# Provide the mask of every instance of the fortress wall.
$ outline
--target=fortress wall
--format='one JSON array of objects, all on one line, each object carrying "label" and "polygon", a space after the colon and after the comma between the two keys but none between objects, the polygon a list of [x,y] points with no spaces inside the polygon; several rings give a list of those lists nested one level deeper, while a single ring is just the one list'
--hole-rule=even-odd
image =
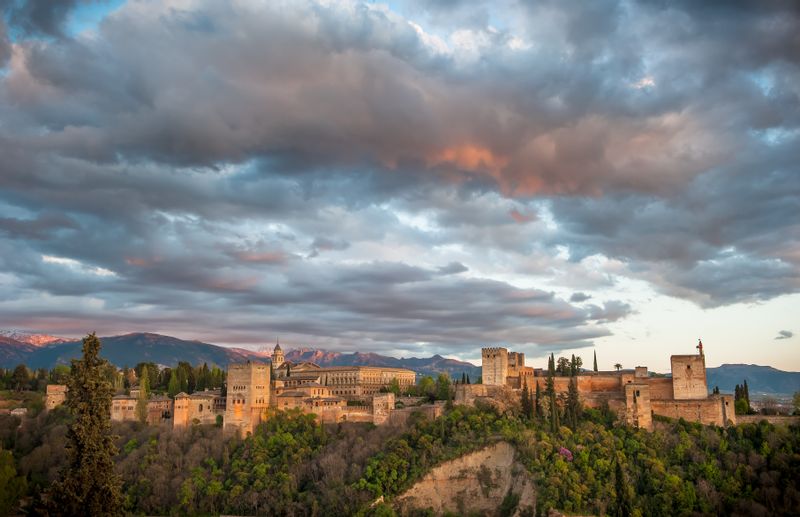
[{"label": "fortress wall", "polygon": [[[725,426],[726,422],[723,415],[723,408],[724,404],[721,398],[709,398],[704,400],[651,400],[651,405],[653,413],[675,419],[682,418],[689,421],[693,421],[708,425]],[[735,415],[732,420],[735,422]]]},{"label": "fortress wall", "polygon": [[770,415],[737,415],[737,424],[756,424],[764,420],[773,425],[800,425],[800,416]]},{"label": "fortress wall", "polygon": [[578,384],[579,392],[608,392],[619,391],[621,388],[620,377],[615,375],[592,375],[590,376],[578,376]]},{"label": "fortress wall", "polygon": [[651,400],[673,399],[673,386],[671,378],[648,378],[646,381],[650,387],[650,394]]}]

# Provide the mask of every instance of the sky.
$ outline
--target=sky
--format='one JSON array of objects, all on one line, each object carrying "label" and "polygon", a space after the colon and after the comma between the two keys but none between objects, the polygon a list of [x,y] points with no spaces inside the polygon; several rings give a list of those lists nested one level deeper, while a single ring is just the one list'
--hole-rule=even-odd
[{"label": "sky", "polygon": [[546,354],[576,354],[588,364],[596,350],[600,368],[641,365],[667,372],[670,354],[691,354],[702,338],[708,364],[753,363],[800,371],[800,8],[795,1],[511,1],[410,0],[406,2],[143,0],[99,2],[0,0],[0,326],[72,337],[146,331],[226,345],[260,348],[279,339],[285,348],[309,347],[410,356],[442,355],[479,362],[481,346],[503,346],[526,353],[530,365],[543,366]]}]

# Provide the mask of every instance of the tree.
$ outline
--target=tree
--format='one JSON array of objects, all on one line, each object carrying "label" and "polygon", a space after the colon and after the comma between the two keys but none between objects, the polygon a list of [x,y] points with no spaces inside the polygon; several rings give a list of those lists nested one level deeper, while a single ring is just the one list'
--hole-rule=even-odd
[{"label": "tree", "polygon": [[170,376],[168,387],[168,395],[173,399],[180,391],[180,383],[177,372],[174,370],[172,370]]},{"label": "tree", "polygon": [[73,359],[68,385],[66,405],[74,417],[67,433],[67,463],[60,475],[60,479],[53,483],[47,493],[45,501],[51,514],[77,516],[122,515],[122,503],[121,480],[115,472],[113,459],[117,452],[111,433],[110,411],[113,389],[103,372],[109,362],[99,357],[101,345],[100,341],[93,332],[83,339],[83,356],[80,360]]},{"label": "tree", "polygon": [[632,508],[629,491],[628,483],[619,459],[618,457],[615,462],[615,488],[616,496],[611,514],[618,517],[626,517],[630,516],[632,512]]},{"label": "tree", "polygon": [[11,452],[0,449],[0,515],[11,515],[21,497],[24,496],[27,490],[26,476],[18,476],[15,463],[14,458]]},{"label": "tree", "polygon": [[545,385],[545,392],[548,398],[549,403],[551,431],[554,432],[559,428],[559,412],[557,404],[554,381],[555,371],[555,360],[552,353],[548,362],[548,372]]},{"label": "tree", "polygon": [[26,366],[20,363],[14,370],[12,376],[12,384],[18,392],[21,391],[28,386],[30,378],[28,370]]},{"label": "tree", "polygon": [[538,382],[536,382],[535,394],[534,411],[537,418],[541,418],[542,416],[541,397],[541,393],[540,386]]},{"label": "tree", "polygon": [[464,372],[462,372],[462,376],[461,381],[462,384],[466,384],[467,383],[466,378],[466,373]]},{"label": "tree", "polygon": [[66,383],[69,376],[70,370],[68,365],[59,364],[54,367],[50,372],[49,379],[50,383],[55,384],[62,384]]},{"label": "tree", "polygon": [[597,360],[596,351],[594,351],[594,358],[593,371],[598,372],[598,367]]},{"label": "tree", "polygon": [[573,377],[570,381],[568,389],[566,407],[566,412],[569,425],[573,430],[577,428],[578,423],[581,411],[581,407],[577,385],[577,380]]},{"label": "tree", "polygon": [[149,387],[150,386],[149,381],[148,368],[145,364],[141,371],[139,390],[139,394],[137,399],[136,410],[137,417],[142,424],[146,423],[148,414],[148,408],[147,408],[150,390]]},{"label": "tree", "polygon": [[570,373],[570,360],[565,357],[559,357],[557,361],[556,371],[559,376],[568,376]]},{"label": "tree", "polygon": [[521,408],[522,414],[526,419],[531,420],[533,417],[534,412],[533,409],[533,403],[531,397],[530,391],[526,381],[523,381],[523,387],[520,394],[521,400]]},{"label": "tree", "polygon": [[436,383],[436,398],[439,400],[444,400],[449,401],[451,397],[451,392],[450,379],[446,373],[440,373],[437,378]]},{"label": "tree", "polygon": [[468,374],[466,376],[466,382],[467,384],[471,384],[470,378]]},{"label": "tree", "polygon": [[620,371],[622,368],[622,364],[620,363],[615,363],[614,368],[618,371]]},{"label": "tree", "polygon": [[401,389],[399,381],[396,377],[393,377],[389,387],[389,392],[394,393],[396,397],[401,395]]},{"label": "tree", "polygon": [[800,415],[800,391],[794,393],[793,398],[794,415]]}]

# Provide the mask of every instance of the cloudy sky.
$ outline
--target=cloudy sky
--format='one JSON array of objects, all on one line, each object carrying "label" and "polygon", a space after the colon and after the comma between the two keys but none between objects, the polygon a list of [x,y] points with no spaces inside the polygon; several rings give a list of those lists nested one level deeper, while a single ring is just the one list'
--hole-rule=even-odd
[{"label": "cloudy sky", "polygon": [[743,361],[800,370],[800,118],[800,9],[795,1],[509,1],[308,2],[195,0],[107,2],[0,0],[0,299],[0,326],[71,336],[149,331],[217,343],[258,347],[279,338],[287,345],[423,356],[435,353],[476,360],[484,344],[524,351],[535,363],[550,351],[598,355],[601,368],[642,364],[664,371],[671,353],[690,353],[702,337],[709,365]]}]

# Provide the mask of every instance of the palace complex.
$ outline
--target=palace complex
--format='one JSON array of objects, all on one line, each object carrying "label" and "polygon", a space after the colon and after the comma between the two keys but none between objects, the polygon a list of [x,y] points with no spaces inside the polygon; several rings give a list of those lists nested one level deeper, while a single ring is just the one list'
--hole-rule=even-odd
[{"label": "palace complex", "polygon": [[[365,366],[322,367],[310,362],[294,363],[286,361],[280,346],[276,344],[270,363],[253,361],[228,365],[226,391],[212,390],[177,394],[174,399],[164,396],[151,396],[147,401],[146,421],[151,424],[170,421],[176,429],[197,424],[221,424],[227,434],[248,434],[274,410],[298,409],[318,416],[321,422],[353,421],[379,424],[403,421],[414,411],[424,411],[429,417],[441,414],[443,402],[421,406],[423,399],[406,397],[401,405],[388,388],[398,388],[403,391],[415,384],[416,374],[408,369]],[[563,401],[573,381],[583,405],[596,408],[606,405],[628,424],[650,430],[653,424],[652,416],[657,415],[722,426],[736,423],[733,396],[708,393],[705,357],[700,343],[698,355],[671,355],[671,377],[652,375],[646,367],[616,371],[580,371],[574,376],[553,376],[553,385],[558,399]],[[458,384],[455,389],[455,404],[472,404],[482,399],[490,401],[527,388],[545,393],[547,378],[544,370],[525,366],[525,355],[502,348],[483,348],[482,353],[482,384]],[[129,395],[117,395],[112,398],[111,419],[117,421],[138,420],[137,403],[139,390],[132,388]],[[65,401],[66,386],[50,385],[47,389],[46,408],[51,409]]]},{"label": "palace complex", "polygon": [[[709,394],[706,376],[705,357],[700,342],[698,355],[671,355],[671,377],[651,375],[646,367],[640,366],[633,370],[607,371],[580,371],[575,377],[563,376],[553,376],[555,392],[561,398],[565,397],[571,382],[575,381],[580,400],[584,406],[596,408],[606,404],[629,424],[646,429],[652,429],[652,414],[721,426],[736,423],[733,395]],[[458,386],[456,392],[456,402],[470,404],[481,398],[494,398],[500,389],[520,389],[526,385],[533,391],[537,386],[542,394],[546,388],[546,376],[543,370],[525,366],[523,354],[511,352],[504,348],[483,348],[482,353],[483,384]]]}]

